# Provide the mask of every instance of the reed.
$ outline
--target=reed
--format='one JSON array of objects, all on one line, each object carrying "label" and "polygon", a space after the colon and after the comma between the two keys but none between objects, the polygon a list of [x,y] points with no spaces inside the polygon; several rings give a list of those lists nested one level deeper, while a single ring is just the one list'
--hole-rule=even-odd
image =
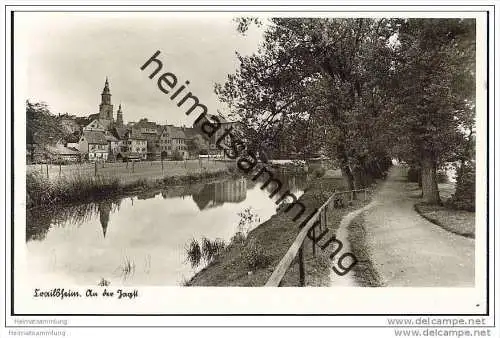
[{"label": "reed", "polygon": [[129,257],[125,256],[124,259],[123,263],[117,268],[120,272],[120,275],[123,279],[124,280],[132,276],[135,272],[135,264]]},{"label": "reed", "polygon": [[50,205],[61,204],[104,197],[114,192],[121,190],[120,180],[115,177],[110,178],[101,176],[91,177],[78,174],[70,177],[62,177],[57,180],[50,180],[46,178],[41,174],[37,172],[27,173],[26,180],[27,208],[43,205]]},{"label": "reed", "polygon": [[186,249],[187,260],[190,262],[192,267],[195,268],[199,266],[202,259],[205,261],[205,264],[209,264],[222,254],[222,253],[226,248],[226,243],[222,239],[218,238],[214,240],[211,240],[205,237],[201,238],[201,246],[199,241],[195,239],[192,239],[187,246]]},{"label": "reed", "polygon": [[223,252],[226,247],[225,243],[222,239],[218,238],[212,241],[208,239],[204,236],[202,239],[202,255],[205,260],[205,261],[208,265],[211,262]]},{"label": "reed", "polygon": [[199,265],[202,257],[202,253],[201,248],[199,243],[196,239],[192,239],[190,243],[188,245],[186,249],[186,252],[188,260],[191,264],[192,267],[195,268]]},{"label": "reed", "polygon": [[26,200],[28,209],[43,206],[59,205],[85,201],[93,201],[115,195],[124,193],[140,189],[151,189],[163,186],[189,184],[199,182],[203,180],[235,175],[236,171],[232,166],[218,171],[209,172],[203,171],[196,174],[192,173],[181,176],[169,176],[161,178],[154,178],[142,177],[135,180],[122,182],[119,176],[90,176],[85,174],[75,173],[75,175],[63,176],[57,179],[49,179],[41,173],[36,171],[30,172],[26,174]]}]

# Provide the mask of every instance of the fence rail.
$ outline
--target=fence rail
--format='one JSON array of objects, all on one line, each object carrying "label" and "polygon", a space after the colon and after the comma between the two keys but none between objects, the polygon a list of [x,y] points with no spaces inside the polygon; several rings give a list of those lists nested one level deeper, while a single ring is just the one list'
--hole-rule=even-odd
[{"label": "fence rail", "polygon": [[[368,189],[366,188],[338,192],[334,192],[322,206],[318,210],[315,214],[305,225],[300,231],[296,238],[286,253],[276,267],[265,285],[266,286],[272,286],[276,287],[281,285],[283,278],[297,256],[298,256],[299,272],[299,280],[300,286],[305,286],[305,270],[303,253],[304,247],[304,241],[311,230],[312,234],[312,237],[316,239],[315,234],[316,226],[321,231],[327,227],[328,223],[328,209],[331,208],[339,195],[349,195],[351,199],[354,199],[357,192],[364,192],[364,199],[366,202]],[[322,238],[314,240],[312,247],[313,257],[315,254],[316,246],[314,245]]]}]

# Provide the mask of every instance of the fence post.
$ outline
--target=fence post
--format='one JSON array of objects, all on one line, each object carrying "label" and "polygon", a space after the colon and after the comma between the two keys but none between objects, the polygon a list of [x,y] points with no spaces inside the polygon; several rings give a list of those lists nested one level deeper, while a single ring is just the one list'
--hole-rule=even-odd
[{"label": "fence post", "polygon": [[49,171],[48,164],[46,164],[46,171],[47,179],[49,179]]},{"label": "fence post", "polygon": [[134,173],[135,169],[135,161],[132,161],[132,173]]},{"label": "fence post", "polygon": [[161,157],[161,163],[162,171],[162,175],[164,172],[164,170],[163,157]]},{"label": "fence post", "polygon": [[303,242],[298,252],[299,264],[299,284],[301,287],[305,286],[305,271],[303,253]]},{"label": "fence post", "polygon": [[313,226],[312,229],[312,249],[313,257],[315,257],[316,251],[315,231],[316,226]]},{"label": "fence post", "polygon": [[61,166],[61,162],[59,165],[59,178],[61,175],[61,169],[62,171]]},{"label": "fence post", "polygon": [[328,210],[328,205],[325,205],[325,226],[328,227],[328,214],[327,216]]},{"label": "fence post", "polygon": [[97,168],[97,159],[94,163],[94,176],[97,176],[98,169]]}]

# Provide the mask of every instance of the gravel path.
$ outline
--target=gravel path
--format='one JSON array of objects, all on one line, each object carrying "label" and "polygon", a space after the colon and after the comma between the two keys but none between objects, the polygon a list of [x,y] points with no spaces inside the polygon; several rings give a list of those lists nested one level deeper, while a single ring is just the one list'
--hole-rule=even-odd
[{"label": "gravel path", "polygon": [[421,217],[414,209],[414,205],[417,201],[407,189],[406,179],[402,175],[402,168],[395,167],[391,171],[387,179],[373,200],[378,204],[366,213],[364,227],[366,231],[367,245],[374,267],[381,276],[385,286],[410,286],[417,287],[432,286],[436,287],[445,286],[474,286],[474,255],[475,243],[474,239],[467,238],[451,233]]},{"label": "gravel path", "polygon": [[[345,216],[341,221],[338,229],[336,233],[336,237],[343,245],[343,249],[340,251],[335,259],[337,260],[339,256],[346,252],[352,252],[350,243],[348,239],[348,227],[352,220],[361,213],[368,210],[376,205],[377,201],[373,201],[362,208],[356,210],[351,212]],[[335,287],[339,286],[352,287],[359,286],[356,280],[354,270],[349,271],[348,273],[341,277],[332,270],[331,269],[330,278],[330,286]]]}]

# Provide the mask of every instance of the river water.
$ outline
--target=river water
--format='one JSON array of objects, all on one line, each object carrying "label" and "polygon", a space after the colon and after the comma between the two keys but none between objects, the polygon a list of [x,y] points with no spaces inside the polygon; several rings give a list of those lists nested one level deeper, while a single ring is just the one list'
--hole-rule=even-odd
[{"label": "river water", "polygon": [[[261,189],[261,184],[242,178],[238,178],[211,183],[169,187],[164,190],[115,199],[58,208],[54,210],[38,212],[27,212],[26,226],[27,266],[33,279],[42,282],[56,281],[80,285],[97,285],[103,281],[116,285],[180,285],[194,275],[204,265],[194,266],[187,260],[186,250],[192,239],[199,241],[204,237],[210,240],[221,239],[227,243],[240,228],[241,213],[253,214],[253,220],[245,225],[249,230],[268,219],[276,212],[276,204],[269,197],[269,192]],[[306,185],[305,176],[281,176],[284,187],[299,196]]]}]

